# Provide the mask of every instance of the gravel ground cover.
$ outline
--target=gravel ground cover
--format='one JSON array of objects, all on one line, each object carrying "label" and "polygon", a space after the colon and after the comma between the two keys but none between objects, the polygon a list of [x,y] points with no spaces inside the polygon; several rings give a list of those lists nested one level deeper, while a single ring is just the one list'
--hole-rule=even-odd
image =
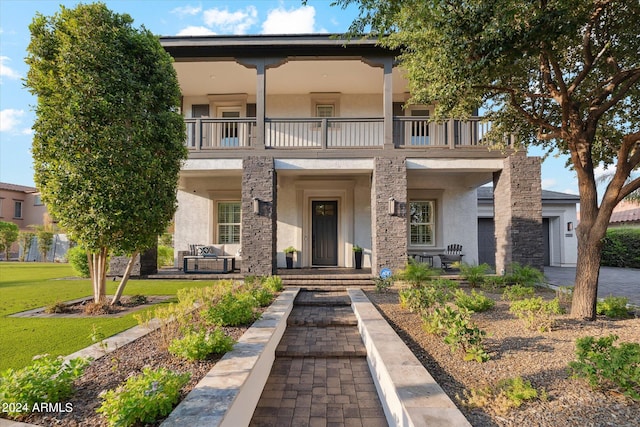
[{"label": "gravel ground cover", "polygon": [[[551,427],[568,426],[582,427],[621,426],[640,426],[640,404],[612,391],[593,391],[584,380],[570,378],[567,368],[569,361],[575,359],[575,338],[589,335],[599,337],[615,334],[620,337],[618,342],[640,342],[640,318],[614,320],[599,316],[595,322],[573,320],[564,315],[557,316],[556,325],[552,331],[544,333],[527,330],[519,319],[509,312],[509,303],[501,300],[500,294],[485,293],[497,302],[494,308],[486,312],[473,314],[473,319],[479,327],[487,332],[484,343],[492,359],[484,363],[465,362],[460,354],[453,354],[440,337],[430,335],[423,331],[421,316],[399,307],[398,289],[392,288],[387,293],[367,292],[368,296],[403,340],[446,392],[456,403],[473,426],[547,426]],[[461,401],[470,390],[496,384],[499,380],[519,376],[529,381],[537,389],[546,391],[547,400],[535,400],[505,414],[496,412],[491,408],[480,409],[468,407]],[[537,293],[550,300],[556,295],[551,291],[542,290]]]}]

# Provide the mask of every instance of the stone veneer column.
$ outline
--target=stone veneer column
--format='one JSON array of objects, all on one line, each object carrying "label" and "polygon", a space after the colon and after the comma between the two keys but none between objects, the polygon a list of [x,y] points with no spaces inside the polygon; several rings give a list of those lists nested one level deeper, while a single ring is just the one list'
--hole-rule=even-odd
[{"label": "stone veneer column", "polygon": [[496,271],[499,273],[506,270],[514,262],[534,267],[542,270],[544,259],[543,253],[541,183],[540,173],[541,167],[540,157],[527,157],[524,152],[517,152],[504,160],[503,170],[494,173],[494,214],[496,245]]},{"label": "stone veneer column", "polygon": [[[242,273],[246,275],[270,275],[275,273],[277,268],[276,259],[276,185],[273,159],[269,157],[257,156],[243,158],[242,193],[241,207],[242,213]],[[257,198],[259,205],[259,212],[254,214],[254,198]]]},{"label": "stone veneer column", "polygon": [[[407,220],[406,216],[407,194],[407,175],[405,158],[397,157],[389,158],[375,158],[371,193],[372,219],[372,274],[377,275],[382,268],[390,268],[394,273],[405,267],[407,256]],[[396,215],[389,215],[389,200],[392,196],[395,200]]]}]

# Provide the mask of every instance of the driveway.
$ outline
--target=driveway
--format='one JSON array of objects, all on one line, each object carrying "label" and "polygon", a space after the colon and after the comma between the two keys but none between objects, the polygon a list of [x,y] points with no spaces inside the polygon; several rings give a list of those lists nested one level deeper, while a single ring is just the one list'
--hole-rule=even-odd
[{"label": "driveway", "polygon": [[[607,267],[601,267],[600,272],[598,288],[598,297],[603,298],[610,295],[627,297],[630,303],[640,306],[640,269]],[[544,273],[549,283],[558,286],[574,286],[576,268],[572,267],[544,267]]]}]

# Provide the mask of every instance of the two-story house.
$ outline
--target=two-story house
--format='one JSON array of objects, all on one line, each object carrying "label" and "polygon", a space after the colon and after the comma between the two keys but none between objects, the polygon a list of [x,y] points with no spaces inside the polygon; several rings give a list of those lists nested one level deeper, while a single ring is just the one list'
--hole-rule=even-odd
[{"label": "two-story house", "polygon": [[270,274],[285,264],[283,249],[292,246],[298,249],[297,267],[353,267],[353,245],[364,247],[364,263],[375,274],[385,267],[396,270],[404,266],[410,253],[439,254],[451,243],[462,244],[465,262],[478,263],[478,213],[476,188],[493,180],[497,271],[516,261],[542,267],[540,160],[512,150],[489,150],[482,138],[489,125],[479,117],[438,123],[429,121],[433,106],[404,105],[409,97],[406,79],[395,60],[398,53],[378,46],[375,40],[344,40],[324,34],[294,35],[163,37],[160,42],[173,57],[182,93],[182,110],[187,127],[186,143],[190,153],[181,171],[175,225],[175,253],[194,244],[224,244],[229,254],[241,247],[243,274]]}]

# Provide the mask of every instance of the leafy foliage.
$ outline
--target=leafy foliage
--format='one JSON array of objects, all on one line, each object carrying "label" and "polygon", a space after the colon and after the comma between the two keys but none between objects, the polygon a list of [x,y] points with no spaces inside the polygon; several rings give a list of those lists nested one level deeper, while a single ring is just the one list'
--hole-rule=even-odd
[{"label": "leafy foliage", "polygon": [[[539,393],[529,382],[520,377],[502,379],[493,387],[486,387],[478,389],[472,389],[469,393],[465,392],[465,396],[464,403],[471,407],[478,408],[489,407],[494,410],[497,414],[505,414],[512,409],[520,407],[525,401],[532,400],[538,398]],[[544,397],[545,393],[541,393]]]},{"label": "leafy foliage", "polygon": [[[55,358],[48,355],[35,357],[31,365],[18,370],[8,369],[0,374],[0,402],[13,402],[22,404],[31,411],[35,403],[51,403],[60,402],[73,394],[73,381],[81,376],[85,368],[90,363],[90,359],[78,358],[65,362],[62,357]],[[9,411],[8,416],[18,417],[23,413]]]},{"label": "leafy foliage", "polygon": [[18,237],[18,242],[20,246],[21,250],[21,255],[20,253],[19,261],[24,262],[29,252],[33,242],[33,238],[35,237],[35,233],[28,231],[20,231]]},{"label": "leafy foliage", "polygon": [[207,310],[201,312],[202,317],[211,324],[219,326],[231,326],[246,325],[252,323],[257,317],[255,310],[257,303],[254,297],[249,292],[237,293],[229,292],[221,297],[219,302],[211,307]]},{"label": "leafy foliage", "polygon": [[174,261],[174,251],[172,247],[162,245],[158,245],[157,250],[158,255],[157,264],[158,268],[166,266],[172,266]]},{"label": "leafy foliage", "polygon": [[458,288],[455,293],[455,298],[454,302],[458,307],[467,309],[473,312],[481,312],[489,310],[495,306],[495,301],[485,295],[481,292],[478,292],[472,289],[470,295]]},{"label": "leafy foliage", "polygon": [[521,300],[533,297],[534,293],[534,288],[530,286],[525,286],[516,284],[509,286],[505,287],[502,296],[504,300],[513,301]]},{"label": "leafy foliage", "polygon": [[9,258],[9,252],[13,243],[18,240],[19,232],[19,227],[15,224],[10,222],[0,221],[0,251],[5,252],[5,258],[8,262]]},{"label": "leafy foliage", "polygon": [[199,331],[189,331],[181,338],[173,340],[169,346],[168,351],[172,354],[183,358],[190,361],[206,359],[211,353],[219,354],[223,354],[231,350],[235,342],[232,338],[228,336],[221,329],[216,329],[212,332],[208,332],[203,330]]},{"label": "leafy foliage", "polygon": [[640,229],[630,228],[616,228],[608,230],[603,242],[601,265],[615,267],[636,268],[640,268]]},{"label": "leafy foliage", "polygon": [[66,256],[68,261],[74,270],[77,275],[81,277],[86,278],[90,277],[90,273],[89,268],[87,254],[86,250],[79,246],[75,246],[68,250]]},{"label": "leafy foliage", "polygon": [[460,273],[463,279],[467,281],[471,287],[476,287],[482,285],[484,282],[486,275],[491,269],[489,265],[485,263],[477,265],[472,265],[465,263],[459,262],[461,263],[457,263],[457,267],[460,269]]},{"label": "leafy foliage", "polygon": [[428,264],[417,262],[411,258],[406,265],[405,269],[398,273],[398,278],[407,281],[413,286],[419,286],[424,284],[438,274],[437,270],[431,268]]},{"label": "leafy foliage", "polygon": [[533,286],[544,282],[544,274],[539,270],[528,265],[522,265],[518,263],[514,263],[509,266],[509,273],[505,277],[505,282],[516,285],[529,286]]},{"label": "leafy foliage", "polygon": [[620,343],[619,347],[613,344],[619,338],[613,335],[596,339],[590,335],[576,340],[576,360],[569,363],[569,367],[574,377],[586,379],[592,387],[609,388],[614,388],[636,401],[640,401],[640,343]]},{"label": "leafy foliage", "polygon": [[283,287],[283,283],[281,277],[277,276],[270,276],[266,278],[263,280],[262,285],[273,292],[278,292],[282,291]]},{"label": "leafy foliage", "polygon": [[378,293],[382,292],[386,292],[393,284],[394,279],[395,278],[391,277],[384,278],[376,276],[377,277],[373,277],[375,288]]},{"label": "leafy foliage", "polygon": [[537,330],[541,332],[550,331],[555,323],[553,315],[562,314],[563,311],[557,298],[546,302],[542,297],[524,299],[512,302],[509,311],[514,314],[525,323],[526,328]]},{"label": "leafy foliage", "polygon": [[603,301],[598,301],[597,304],[596,310],[598,314],[602,314],[608,317],[613,318],[625,318],[629,317],[629,310],[627,307],[628,302],[628,298],[624,297],[606,296]]},{"label": "leafy foliage", "polygon": [[63,7],[53,16],[36,15],[30,26],[31,36],[26,62],[30,66],[25,84],[38,99],[32,149],[34,160],[35,180],[49,211],[72,238],[94,255],[91,263],[94,267],[94,297],[97,302],[105,293],[104,274],[108,250],[130,253],[151,247],[170,222],[175,212],[178,172],[187,152],[183,144],[185,127],[182,117],[176,112],[180,99],[180,91],[170,57],[150,30],[133,28],[130,15],[113,13],[101,3],[79,5],[72,9]]},{"label": "leafy foliage", "polygon": [[178,400],[181,388],[189,382],[190,373],[181,374],[164,368],[153,370],[147,367],[143,369],[142,374],[130,377],[124,384],[115,389],[104,392],[101,396],[103,403],[96,411],[106,418],[110,426],[132,426],[138,423],[152,423],[158,419],[169,414]]}]

